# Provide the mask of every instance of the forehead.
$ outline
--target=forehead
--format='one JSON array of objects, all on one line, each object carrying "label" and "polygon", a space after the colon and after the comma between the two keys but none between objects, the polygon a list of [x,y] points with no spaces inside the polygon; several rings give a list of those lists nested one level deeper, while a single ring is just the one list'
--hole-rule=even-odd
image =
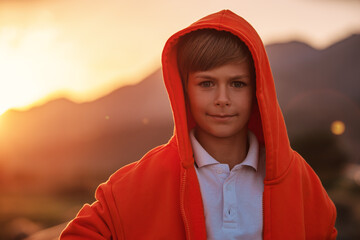
[{"label": "forehead", "polygon": [[251,76],[251,67],[248,61],[243,61],[239,63],[229,63],[218,66],[211,69],[202,71],[202,70],[191,72],[188,77],[194,77],[215,78],[250,78]]}]

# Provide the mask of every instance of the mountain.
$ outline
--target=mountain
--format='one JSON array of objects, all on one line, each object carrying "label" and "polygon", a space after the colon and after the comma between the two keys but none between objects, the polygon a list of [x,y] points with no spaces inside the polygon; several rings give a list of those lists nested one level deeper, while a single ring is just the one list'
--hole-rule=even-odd
[{"label": "mountain", "polygon": [[360,97],[359,90],[360,82],[356,80],[360,78],[360,46],[360,35],[353,35],[323,50],[317,50],[301,42],[292,42],[284,44],[274,44],[266,47],[277,88],[279,101],[282,106],[286,108],[287,102],[299,93],[323,88],[333,89],[346,95],[356,102],[360,103]]},{"label": "mountain", "polygon": [[[6,181],[9,188],[16,188],[22,191],[31,191],[37,188],[56,189],[66,186],[74,188],[80,188],[87,183],[72,180],[83,178],[91,178],[105,180],[107,176],[123,165],[139,159],[144,153],[155,146],[166,142],[172,134],[173,128],[171,111],[167,95],[162,80],[161,70],[159,69],[138,84],[122,87],[94,101],[78,104],[66,99],[58,99],[26,111],[9,111],[0,117],[0,184]],[[333,121],[340,120],[346,124],[346,132],[339,138],[349,153],[352,161],[359,161],[360,129],[360,96],[359,92],[360,86],[360,35],[353,35],[323,50],[317,50],[304,43],[294,41],[287,43],[267,45],[266,47],[274,77],[279,101],[285,117],[290,138],[294,139],[305,134],[310,134],[315,131],[330,131],[330,126]]]},{"label": "mountain", "polygon": [[286,121],[289,135],[292,140],[306,134],[310,135],[320,132],[330,132],[330,127],[333,122],[337,120],[344,122],[346,129],[343,135],[338,136],[336,140],[348,154],[349,161],[360,162],[360,152],[358,146],[360,146],[360,71],[360,35],[353,35],[322,50],[316,50],[303,43],[297,42],[270,45],[266,47],[274,77],[279,101]]},{"label": "mountain", "polygon": [[[16,188],[21,189],[33,190],[33,186],[49,189],[54,186],[55,181],[57,185],[70,184],[73,179],[83,175],[85,178],[90,176],[104,179],[118,168],[126,164],[139,159],[147,151],[157,145],[165,143],[171,135],[173,127],[170,107],[165,88],[162,82],[162,73],[159,69],[138,84],[119,88],[107,95],[94,101],[78,104],[66,99],[58,99],[26,111],[7,111],[0,119],[0,171],[5,179],[12,178],[12,187],[17,183]],[[60,173],[62,177],[54,178],[54,172]]]},{"label": "mountain", "polygon": [[[0,138],[3,143],[11,141],[21,145],[16,147],[36,147],[37,144],[43,146],[43,144],[50,145],[68,141],[68,139],[77,140],[94,137],[123,127],[132,128],[146,119],[147,122],[153,121],[155,122],[169,120],[171,116],[169,106],[165,89],[161,81],[161,71],[158,70],[138,84],[120,88],[103,97],[91,102],[77,104],[67,99],[62,98],[51,101],[41,106],[23,112],[13,110],[5,113],[1,118],[2,123],[0,127],[1,134]],[[22,138],[31,136],[32,141],[23,141]]]}]

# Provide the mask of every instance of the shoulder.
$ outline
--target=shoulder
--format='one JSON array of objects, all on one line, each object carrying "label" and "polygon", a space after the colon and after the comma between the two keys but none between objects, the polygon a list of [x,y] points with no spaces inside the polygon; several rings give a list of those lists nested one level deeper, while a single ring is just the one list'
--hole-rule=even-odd
[{"label": "shoulder", "polygon": [[315,172],[312,168],[300,154],[295,151],[293,151],[293,155],[294,161],[293,168],[295,168],[295,171],[300,175],[303,182],[307,186],[311,188],[323,188],[322,185],[321,181]]},{"label": "shoulder", "polygon": [[139,160],[123,167],[116,171],[109,179],[105,184],[109,186],[113,189],[126,188],[131,188],[138,185],[142,182],[146,182],[148,184],[152,183],[156,184],[157,181],[161,178],[170,178],[175,176],[179,170],[180,166],[180,160],[177,145],[175,139],[172,138],[167,144],[161,145],[153,149],[148,152]]},{"label": "shoulder", "polygon": [[[320,219],[329,221],[329,225],[328,228],[332,229],[334,225],[336,217],[336,209],[334,204],[328,195],[322,184],[320,179],[315,172],[311,167],[300,154],[294,151],[294,163],[293,167],[298,176],[298,181],[300,180],[302,200],[304,206],[304,210],[306,213],[304,217],[306,222],[312,222],[316,219]],[[317,216],[317,218],[313,217]]]},{"label": "shoulder", "polygon": [[293,151],[293,162],[290,167],[291,169],[287,172],[289,172],[287,177],[285,178],[297,178],[302,187],[304,196],[305,195],[309,195],[310,194],[314,196],[315,195],[325,196],[324,193],[325,193],[327,198],[328,198],[320,179],[312,168],[300,154],[295,151]]},{"label": "shoulder", "polygon": [[106,183],[100,185],[96,194],[96,198],[103,196],[108,205],[113,205],[112,209],[116,209],[116,212],[121,213],[125,218],[130,217],[126,214],[130,214],[127,208],[130,206],[136,206],[137,208],[133,214],[147,211],[144,204],[145,201],[154,204],[154,202],[168,204],[166,201],[173,198],[175,203],[179,193],[180,183],[180,169],[181,165],[176,142],[171,140],[166,144],[155,148],[151,150],[138,161],[123,167],[113,174]]},{"label": "shoulder", "polygon": [[151,150],[143,156],[140,160],[125,166],[121,168],[110,177],[107,182],[100,184],[96,192],[96,199],[104,201],[108,204],[112,203],[116,205],[120,208],[119,206],[129,206],[129,204],[134,204],[149,198],[154,199],[163,195],[178,191],[177,189],[180,185],[180,168],[181,166],[176,142],[171,139],[167,144],[159,146]]},{"label": "shoulder", "polygon": [[[336,211],[335,206],[328,195],[319,178],[314,171],[301,155],[291,149],[291,156],[290,164],[285,173],[278,178],[266,184],[264,192],[264,198],[269,198],[271,203],[272,210],[271,211],[274,224],[279,231],[279,236],[283,234],[292,234],[297,231],[300,237],[302,233],[306,239],[328,239],[336,233],[334,227],[336,216]],[[283,226],[287,226],[289,231],[283,232]]]}]

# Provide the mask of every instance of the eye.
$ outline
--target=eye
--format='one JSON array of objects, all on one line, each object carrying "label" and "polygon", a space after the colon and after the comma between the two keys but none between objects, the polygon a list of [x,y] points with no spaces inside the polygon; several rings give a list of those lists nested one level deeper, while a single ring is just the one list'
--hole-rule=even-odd
[{"label": "eye", "polygon": [[244,82],[240,81],[233,81],[232,83],[231,81],[231,86],[236,88],[240,88],[246,86],[246,84]]},{"label": "eye", "polygon": [[212,87],[213,86],[213,82],[209,81],[204,81],[199,83],[200,86],[205,88]]}]

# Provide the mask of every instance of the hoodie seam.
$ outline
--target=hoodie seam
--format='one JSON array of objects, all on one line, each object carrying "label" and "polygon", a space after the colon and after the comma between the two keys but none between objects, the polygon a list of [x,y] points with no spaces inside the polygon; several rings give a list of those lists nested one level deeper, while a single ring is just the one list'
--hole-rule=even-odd
[{"label": "hoodie seam", "polygon": [[222,25],[224,17],[226,10],[224,10],[221,15],[219,20],[218,27],[220,30],[222,28],[223,24]]},{"label": "hoodie seam", "polygon": [[295,158],[294,160],[295,156],[294,152],[293,150],[292,155],[289,166],[287,168],[284,172],[283,174],[278,177],[272,180],[266,180],[264,181],[265,185],[269,185],[267,186],[279,184],[288,174],[292,168],[295,163]]},{"label": "hoodie seam", "polygon": [[117,210],[116,212],[119,219],[120,225],[119,227],[121,228],[120,230],[121,238],[122,240],[126,239],[125,236],[125,230],[124,232],[122,217],[121,217],[119,209],[114,196],[114,185],[110,183],[111,185],[111,196],[112,200],[115,204],[116,210]]},{"label": "hoodie seam", "polygon": [[182,174],[181,174],[180,193],[180,209],[183,220],[185,231],[186,239],[191,239],[191,235],[190,233],[191,231],[189,223],[186,212],[185,201],[185,191],[187,176],[187,171],[185,168]]},{"label": "hoodie seam", "polygon": [[[274,156],[274,149],[273,142],[268,140],[265,136],[271,136],[271,125],[267,117],[269,114],[268,110],[264,104],[264,98],[265,98],[261,88],[256,88],[257,94],[257,98],[259,106],[259,109],[262,120],[263,132],[265,144],[266,156]],[[281,178],[282,176],[279,177],[271,180],[267,180],[263,183],[269,182],[269,185],[274,184],[275,184],[277,180]],[[269,163],[266,163],[266,173],[270,173],[268,172],[274,173],[273,169],[268,170],[267,167]],[[260,65],[258,61],[258,59],[254,59],[255,66]],[[274,160],[271,161],[272,165],[273,165]],[[260,81],[259,77],[256,78]]]},{"label": "hoodie seam", "polygon": [[[178,101],[173,101],[172,102],[171,97],[169,94],[169,99],[171,103],[172,107],[172,109],[177,109],[181,108],[182,107]],[[182,138],[176,137],[178,148],[180,148],[180,146],[186,146],[186,140]],[[174,38],[166,44],[168,49],[173,49],[176,44],[175,38]],[[164,54],[164,64],[162,65],[166,66],[171,65],[170,62],[170,57],[168,54]],[[179,119],[176,117],[175,118],[175,114],[174,110],[173,110],[174,124],[174,126],[176,130],[175,135],[180,129],[177,128],[178,125],[175,119]],[[171,84],[165,84],[166,86],[166,88],[170,88],[170,92],[174,93],[175,91],[174,86]],[[164,79],[170,79],[170,74],[166,69],[164,72]],[[181,163],[182,163],[186,162],[180,156],[180,159]],[[184,149],[185,153],[183,154],[186,156],[188,155],[186,149]],[[188,130],[186,129],[185,129],[186,131]],[[178,141],[180,140],[181,142]],[[173,105],[174,103],[174,107]]]}]

